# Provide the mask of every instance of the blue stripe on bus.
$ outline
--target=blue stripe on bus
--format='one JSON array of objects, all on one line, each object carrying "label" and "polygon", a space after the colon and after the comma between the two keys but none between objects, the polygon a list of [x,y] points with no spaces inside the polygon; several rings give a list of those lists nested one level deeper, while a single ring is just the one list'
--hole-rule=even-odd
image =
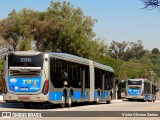
[{"label": "blue stripe on bus", "polygon": [[94,98],[97,98],[98,96],[98,92],[96,92],[98,91],[94,92]]},{"label": "blue stripe on bus", "polygon": [[144,99],[147,100],[148,99],[148,95],[144,95]]},{"label": "blue stripe on bus", "polygon": [[74,91],[73,95],[73,99],[76,100],[81,100],[81,93],[82,95],[81,91]]},{"label": "blue stripe on bus", "polygon": [[87,91],[85,91],[85,95],[84,98],[87,99],[88,99],[89,95]]},{"label": "blue stripe on bus", "polygon": [[[58,91],[60,92],[50,92],[50,100],[61,100],[62,98],[62,92]],[[81,100],[81,93],[82,95],[81,91],[75,91],[73,94],[73,99],[77,100]],[[87,91],[86,90],[84,98],[87,99],[89,98],[89,95]],[[108,98],[109,94],[108,92],[104,92],[104,98]],[[98,92],[94,92],[94,98],[97,98],[98,94]],[[100,98],[102,98],[102,92],[100,92]]]},{"label": "blue stripe on bus", "polygon": [[104,92],[104,98],[109,98],[109,92]]},{"label": "blue stripe on bus", "polygon": [[62,98],[62,92],[58,91],[60,92],[50,92],[50,100],[61,100]]},{"label": "blue stripe on bus", "polygon": [[134,96],[141,95],[142,90],[140,89],[128,89],[128,94]]},{"label": "blue stripe on bus", "polygon": [[[108,98],[109,96],[109,92],[104,92],[104,98]],[[98,94],[98,92],[94,92],[94,98],[97,98]],[[100,98],[102,98],[102,92],[100,92]]]},{"label": "blue stripe on bus", "polygon": [[[98,96],[98,91],[95,91],[94,94],[94,98],[97,98]],[[100,98],[102,98],[102,92],[100,92]]]},{"label": "blue stripe on bus", "polygon": [[151,100],[152,98],[152,96],[148,94],[145,94],[144,97],[145,100]]},{"label": "blue stripe on bus", "polygon": [[100,92],[100,98],[102,98],[102,92]]}]

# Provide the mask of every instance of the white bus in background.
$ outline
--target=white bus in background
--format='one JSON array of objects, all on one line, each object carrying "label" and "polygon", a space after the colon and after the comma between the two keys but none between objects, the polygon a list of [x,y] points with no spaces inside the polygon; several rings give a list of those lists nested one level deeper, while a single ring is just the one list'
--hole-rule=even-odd
[{"label": "white bus in background", "polygon": [[146,79],[145,79],[139,78],[141,79],[131,79],[127,80],[126,85],[126,99],[131,100],[136,100],[147,101],[151,101],[149,102],[153,101],[153,103],[156,99],[156,85],[153,84],[150,80]]},{"label": "white bus in background", "polygon": [[114,71],[111,67],[77,56],[64,53],[49,53],[33,51],[15,51],[17,52],[8,53],[5,57],[4,69],[3,90],[3,97],[4,101],[9,102],[22,102],[26,108],[32,104],[38,103],[42,104],[45,103],[60,104],[62,108],[66,106],[71,107],[73,102],[94,102],[99,103],[100,101],[104,101],[107,103],[111,103],[111,93],[114,75]]}]

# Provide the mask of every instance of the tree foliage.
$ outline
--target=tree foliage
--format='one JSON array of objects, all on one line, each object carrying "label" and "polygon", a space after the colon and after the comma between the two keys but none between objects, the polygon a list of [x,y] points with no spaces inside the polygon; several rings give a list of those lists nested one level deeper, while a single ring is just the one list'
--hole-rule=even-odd
[{"label": "tree foliage", "polygon": [[118,42],[117,42],[113,40],[111,44],[109,49],[110,51],[110,55],[114,58],[119,59],[123,59],[124,58],[124,54],[126,50],[126,48],[128,45],[128,43],[124,41],[122,43]]},{"label": "tree foliage", "polygon": [[156,8],[160,6],[160,0],[140,0],[144,3],[145,7],[143,8]]},{"label": "tree foliage", "polygon": [[124,52],[125,56],[124,54],[124,60],[127,60],[135,58],[138,59],[142,57],[144,54],[145,56],[146,50],[144,50],[144,47],[141,40],[137,40],[137,42],[133,43],[135,42],[130,42],[128,48],[127,47],[125,54]]},{"label": "tree foliage", "polygon": [[120,70],[118,72],[119,76],[120,74],[120,79],[136,78],[142,78],[140,77],[146,78],[150,77],[149,76],[150,67],[146,64],[144,64],[137,62],[131,61],[127,61],[129,62],[125,62],[120,66]]},{"label": "tree foliage", "polygon": [[153,48],[151,52],[153,53],[151,54],[160,54],[160,52],[158,48]]},{"label": "tree foliage", "polygon": [[144,51],[144,48],[142,44],[142,41],[138,40],[136,41],[138,42],[133,43],[135,42],[128,42],[122,41],[124,42],[118,42],[112,41],[111,45],[109,49],[110,50],[110,54],[113,58],[120,59],[127,61],[134,58],[141,58],[141,56],[145,55],[146,51],[145,49]]},{"label": "tree foliage", "polygon": [[[29,33],[30,29],[29,24],[30,23],[29,19],[29,15],[31,11],[27,9],[23,9],[22,11],[18,13],[17,14],[15,10],[14,10],[9,14],[7,18],[1,21],[0,22],[1,29],[0,34],[1,36],[11,44],[13,48],[11,49],[16,50],[18,46],[18,44],[20,41],[24,41],[25,39],[29,37]],[[23,44],[26,46],[29,44]]]},{"label": "tree foliage", "polygon": [[[91,52],[92,50],[98,48],[96,47],[101,47],[101,44],[94,42],[93,37],[96,35],[93,31],[93,27],[97,19],[93,19],[89,16],[85,16],[81,8],[75,8],[68,2],[63,1],[65,2],[51,2],[51,4],[46,11],[42,12],[39,12],[27,9],[23,9],[23,10],[17,13],[13,10],[8,17],[0,22],[0,26],[2,26],[1,32],[1,36],[5,39],[12,45],[14,50],[26,50],[31,48],[31,43],[33,39],[38,51],[50,51],[54,52],[56,51],[69,53],[89,58],[93,53]],[[94,50],[97,52],[101,52],[99,48],[99,50]],[[90,47],[90,45],[94,45],[94,47]],[[95,43],[97,44],[92,44]]]},{"label": "tree foliage", "polygon": [[57,51],[75,54],[75,55],[79,55],[85,57],[89,57],[90,55],[89,54],[91,50],[89,46],[91,43],[92,45],[91,41],[95,35],[92,28],[93,27],[96,20],[84,15],[82,9],[78,8],[74,8],[70,3],[66,2],[52,2],[47,11],[43,12],[39,13],[41,12],[35,13],[37,14],[31,22],[32,30],[32,34],[36,43],[38,50],[43,51]]}]

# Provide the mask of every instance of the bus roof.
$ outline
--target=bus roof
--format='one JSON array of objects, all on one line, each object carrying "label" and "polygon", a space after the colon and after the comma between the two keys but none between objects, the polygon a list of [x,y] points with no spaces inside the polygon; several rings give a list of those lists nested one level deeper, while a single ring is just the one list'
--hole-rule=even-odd
[{"label": "bus roof", "polygon": [[152,82],[150,80],[141,78],[136,78],[134,79],[128,79],[128,80],[133,81],[137,81],[148,82]]},{"label": "bus roof", "polygon": [[[77,56],[66,53],[55,52],[51,52],[47,54],[49,54],[49,56],[61,59],[66,60],[73,62],[80,63],[80,64],[89,65],[89,59],[84,58]],[[25,56],[30,55],[36,55],[40,53],[44,53],[46,52],[42,52],[31,50],[27,51],[17,51],[11,52],[8,54],[23,55],[27,55]],[[114,72],[113,68],[106,65],[101,64],[97,62],[94,62],[93,60],[94,66],[94,67],[104,70],[108,71],[113,73]]]},{"label": "bus roof", "polygon": [[22,55],[27,55],[25,56],[30,55],[38,55],[40,53],[44,53],[42,52],[30,50],[26,51],[19,51],[9,52],[8,54]]},{"label": "bus roof", "polygon": [[65,53],[59,53],[53,52],[48,54],[53,57],[58,58],[65,60],[72,61],[70,62],[75,62],[86,65],[89,65],[89,63],[88,59],[87,59],[73,55]]},{"label": "bus roof", "polygon": [[[88,59],[73,55],[66,53],[59,53],[53,52],[48,54],[50,55],[50,56],[62,59],[67,60],[72,62],[81,63],[79,64],[89,65],[89,60]],[[111,72],[114,72],[113,68],[110,67],[106,65],[101,64],[97,62],[93,62],[95,67],[101,69]]]},{"label": "bus roof", "polygon": [[103,69],[110,72],[114,72],[113,68],[99,63],[98,62],[94,62],[94,66],[97,68]]}]

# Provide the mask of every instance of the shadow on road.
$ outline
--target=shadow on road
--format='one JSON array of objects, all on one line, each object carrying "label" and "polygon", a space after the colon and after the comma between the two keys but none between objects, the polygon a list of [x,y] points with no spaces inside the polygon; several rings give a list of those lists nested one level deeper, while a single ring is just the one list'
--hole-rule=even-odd
[{"label": "shadow on road", "polygon": [[[39,108],[39,110],[44,109],[42,110],[49,109],[58,109],[62,107],[58,104],[50,104],[46,103],[48,104],[43,104],[43,105],[39,103],[40,104],[32,104],[27,107],[24,107],[23,103],[13,103],[1,102],[0,104],[0,108],[10,108],[10,110],[15,108],[18,109],[34,109],[38,110]],[[95,103],[81,102],[79,103],[73,103],[72,107],[75,107],[88,106],[96,105]],[[98,104],[97,105],[107,104],[105,103],[100,103]]]}]

